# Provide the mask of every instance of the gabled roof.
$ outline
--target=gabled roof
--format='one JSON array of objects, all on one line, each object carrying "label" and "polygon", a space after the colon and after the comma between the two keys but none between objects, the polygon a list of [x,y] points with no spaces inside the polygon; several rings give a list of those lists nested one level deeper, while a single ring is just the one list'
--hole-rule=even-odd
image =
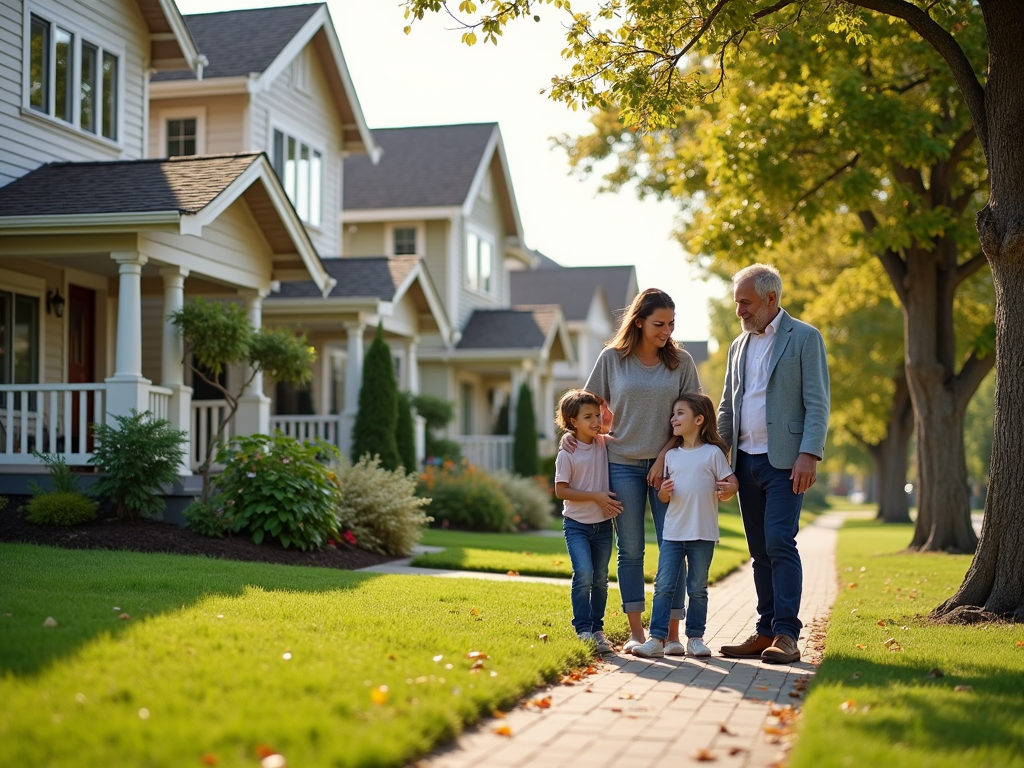
[{"label": "gabled roof", "polygon": [[[266,70],[315,12],[322,7],[322,3],[188,15],[184,19],[200,50],[206,54],[209,61],[203,72],[204,79],[222,77],[247,76],[251,73],[261,73]],[[195,78],[189,71],[161,72],[153,76],[154,82]]]},{"label": "gabled roof", "polygon": [[543,266],[537,270],[509,272],[512,304],[528,302],[560,303],[567,321],[585,321],[595,294],[599,290],[603,291],[613,313],[629,305],[636,292],[635,268],[630,266],[563,267],[548,259],[553,266]]},{"label": "gabled roof", "polygon": [[199,69],[206,61],[199,51],[195,41],[176,6],[174,0],[136,0],[136,4],[146,23],[151,36],[148,67],[155,70],[169,70],[186,68],[191,71]]},{"label": "gabled roof", "polygon": [[175,234],[201,236],[204,227],[212,224],[233,202],[244,199],[274,255],[275,274],[311,276],[321,291],[327,291],[332,283],[265,153],[240,153],[216,156],[184,156],[170,159],[46,164],[0,189],[0,234],[73,234],[97,231],[108,232],[169,231]]},{"label": "gabled roof", "polygon": [[466,325],[456,349],[460,351],[548,350],[557,346],[565,358],[571,359],[573,355],[568,339],[560,306],[552,304],[515,306],[509,309],[475,310]]}]

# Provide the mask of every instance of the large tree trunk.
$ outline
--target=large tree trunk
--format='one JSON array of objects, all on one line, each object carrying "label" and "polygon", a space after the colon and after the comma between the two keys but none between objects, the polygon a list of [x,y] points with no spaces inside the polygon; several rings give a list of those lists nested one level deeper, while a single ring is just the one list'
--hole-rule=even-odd
[{"label": "large tree trunk", "polygon": [[879,444],[867,446],[875,463],[876,469],[879,508],[877,519],[887,523],[910,523],[907,494],[905,490],[908,465],[908,445],[914,429],[915,420],[906,377],[903,367],[895,378],[896,385],[886,437]]},{"label": "large tree trunk", "polygon": [[1024,620],[1024,489],[1020,461],[1024,453],[1024,387],[1020,384],[1024,366],[1024,194],[1024,67],[1021,63],[1024,46],[1024,7],[1016,0],[982,0],[989,45],[989,67],[985,98],[990,201],[977,217],[981,246],[991,266],[996,297],[996,381],[993,446],[984,524],[978,552],[958,592],[932,613],[937,618],[956,622],[987,617],[985,612]]},{"label": "large tree trunk", "polygon": [[916,416],[918,476],[918,512],[911,548],[921,551],[947,551],[973,553],[977,544],[977,538],[971,525],[968,480],[963,443],[963,424],[966,401],[962,396],[955,370],[955,337],[953,325],[953,298],[957,284],[955,243],[940,238],[933,253],[919,248],[907,251],[904,303],[907,378]]}]

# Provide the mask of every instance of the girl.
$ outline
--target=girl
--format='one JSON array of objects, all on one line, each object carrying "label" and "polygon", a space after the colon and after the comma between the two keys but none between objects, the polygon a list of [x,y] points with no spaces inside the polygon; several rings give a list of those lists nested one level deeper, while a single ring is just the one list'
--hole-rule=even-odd
[{"label": "girl", "polygon": [[[618,550],[618,580],[623,610],[629,622],[631,636],[622,649],[627,652],[646,640],[641,618],[645,605],[643,565],[645,546],[644,519],[647,503],[651,506],[658,541],[660,546],[666,507],[657,497],[656,488],[661,484],[664,453],[679,443],[665,428],[663,415],[671,410],[672,404],[681,394],[700,391],[700,383],[693,359],[670,338],[675,324],[674,302],[665,292],[649,288],[636,296],[624,316],[616,334],[599,356],[585,386],[586,390],[599,396],[610,409],[606,415],[614,441],[608,447],[610,489],[623,507],[615,525]],[[681,584],[673,607],[668,646],[664,650],[671,655],[685,655],[685,650],[678,638],[678,621],[682,616],[683,585]],[[567,434],[562,446],[571,452],[574,440]]]},{"label": "girl", "polygon": [[560,399],[556,421],[557,425],[575,436],[578,444],[573,454],[560,450],[556,458],[555,473],[556,497],[564,500],[563,529],[572,567],[571,599],[573,615],[572,624],[581,640],[594,643],[599,654],[613,650],[602,630],[608,590],[608,575],[612,544],[613,519],[623,507],[608,490],[608,464],[600,401],[592,394],[583,390],[571,390]]},{"label": "girl", "polygon": [[707,581],[715,544],[719,540],[718,502],[731,499],[738,491],[738,482],[726,457],[727,446],[718,433],[714,405],[706,395],[691,393],[680,396],[673,405],[671,423],[673,434],[682,440],[680,446],[668,452],[665,462],[666,477],[659,491],[659,499],[668,504],[659,556],[649,640],[631,650],[634,655],[650,658],[664,656],[672,608],[678,581],[684,581],[690,608],[685,612],[686,652],[692,656],[711,656],[703,640],[707,614]]}]

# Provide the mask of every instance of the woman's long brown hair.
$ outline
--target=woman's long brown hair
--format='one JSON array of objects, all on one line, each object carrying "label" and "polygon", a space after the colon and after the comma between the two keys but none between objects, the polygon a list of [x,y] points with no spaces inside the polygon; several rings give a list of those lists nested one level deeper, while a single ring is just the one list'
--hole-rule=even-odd
[{"label": "woman's long brown hair", "polygon": [[[675,310],[675,304],[667,293],[658,289],[651,288],[645,290],[636,296],[624,314],[614,337],[607,346],[617,350],[623,359],[632,354],[642,338],[642,331],[636,321],[645,319],[658,309]],[[675,370],[680,361],[679,348],[674,340],[670,337],[664,346],[658,350],[658,356],[662,363],[671,370]]]},{"label": "woman's long brown hair", "polygon": [[712,401],[708,396],[698,393],[686,393],[679,396],[673,404],[673,412],[676,405],[680,403],[686,403],[692,410],[695,417],[700,416],[704,417],[704,421],[700,426],[700,438],[703,443],[714,445],[720,448],[728,458],[728,446],[720,435],[717,426],[717,418],[716,409]]}]

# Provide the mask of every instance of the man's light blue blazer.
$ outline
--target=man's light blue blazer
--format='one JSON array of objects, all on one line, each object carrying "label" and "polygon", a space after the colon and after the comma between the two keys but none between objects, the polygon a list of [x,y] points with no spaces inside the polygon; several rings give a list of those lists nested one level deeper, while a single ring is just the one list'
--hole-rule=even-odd
[{"label": "man's light blue blazer", "polygon": [[[781,309],[782,317],[770,360],[766,399],[769,462],[777,469],[791,469],[800,453],[807,453],[823,459],[830,407],[830,387],[825,346],[820,332],[812,326],[795,319]],[[743,333],[732,342],[729,351],[724,389],[718,415],[719,431],[728,446],[734,448],[740,429],[748,333]],[[731,450],[731,464],[735,470],[737,451]]]}]

